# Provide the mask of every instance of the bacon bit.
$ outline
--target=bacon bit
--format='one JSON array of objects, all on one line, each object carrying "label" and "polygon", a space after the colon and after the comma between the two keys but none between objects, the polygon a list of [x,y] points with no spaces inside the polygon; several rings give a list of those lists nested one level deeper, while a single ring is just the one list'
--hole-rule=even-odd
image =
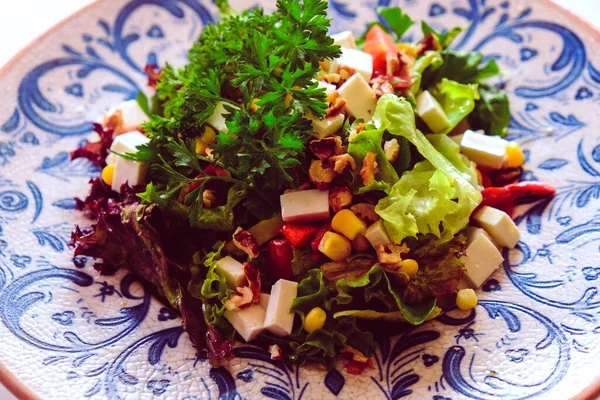
[{"label": "bacon bit", "polygon": [[359,203],[351,206],[351,210],[361,219],[371,224],[378,221],[380,217],[375,211],[375,205],[366,203]]},{"label": "bacon bit", "polygon": [[255,238],[249,232],[244,230],[239,226],[234,233],[232,237],[233,242],[237,248],[245,253],[252,259],[259,258],[260,250]]},{"label": "bacon bit", "polygon": [[277,344],[274,344],[269,346],[268,351],[270,353],[272,361],[273,360],[284,360],[283,352],[282,352],[280,348]]},{"label": "bacon bit", "polygon": [[252,304],[254,299],[253,291],[247,286],[243,287],[237,287],[236,290],[237,294],[232,294],[224,303],[225,309],[232,311],[241,309],[246,308]]},{"label": "bacon bit", "polygon": [[347,153],[343,154],[334,156],[329,159],[329,164],[333,163],[334,167],[334,171],[339,174],[343,174],[348,169],[352,170],[356,170],[356,164],[352,156]]},{"label": "bacon bit", "polygon": [[243,265],[244,267],[244,273],[248,282],[248,286],[252,293],[252,303],[259,303],[260,299],[261,289],[261,281],[260,274],[258,268],[254,265],[245,261]]},{"label": "bacon bit", "polygon": [[312,160],[308,172],[310,181],[316,185],[319,190],[323,190],[327,189],[336,176],[336,173],[333,167],[326,165],[321,161],[317,160]]},{"label": "bacon bit", "polygon": [[[326,161],[335,154],[336,148],[338,145],[338,143],[335,136],[332,136],[317,140],[311,141],[309,145],[310,149],[317,158],[322,161]],[[341,137],[340,142],[341,144]]]},{"label": "bacon bit", "polygon": [[381,264],[396,265],[400,264],[403,258],[409,252],[409,248],[404,244],[400,245],[394,244],[388,244],[387,246],[381,245],[377,246],[376,251],[377,256],[378,260]]},{"label": "bacon bit", "polygon": [[342,209],[346,208],[352,204],[353,196],[351,191],[347,187],[343,186],[337,186],[330,189],[329,194],[329,203],[335,213],[336,213]]},{"label": "bacon bit", "polygon": [[363,165],[360,174],[362,181],[365,186],[370,184],[375,181],[375,175],[378,171],[376,159],[376,153],[373,151],[368,151],[363,160]]},{"label": "bacon bit", "polygon": [[161,77],[161,69],[155,64],[147,64],[144,68],[144,73],[147,75],[148,79],[148,86],[156,90],[156,86]]},{"label": "bacon bit", "polygon": [[431,33],[428,33],[422,40],[420,44],[419,44],[417,48],[417,52],[418,56],[422,55],[427,51],[432,50],[434,51],[441,50],[441,46],[437,37]]},{"label": "bacon bit", "polygon": [[336,98],[333,102],[333,104],[329,107],[325,116],[325,118],[333,117],[336,116],[344,111],[346,104],[346,100],[345,100],[341,98]]},{"label": "bacon bit", "polygon": [[365,356],[360,352],[350,346],[347,346],[341,350],[341,353],[347,361],[345,364],[345,368],[348,373],[354,375],[360,375],[368,368],[374,368],[373,360]]}]

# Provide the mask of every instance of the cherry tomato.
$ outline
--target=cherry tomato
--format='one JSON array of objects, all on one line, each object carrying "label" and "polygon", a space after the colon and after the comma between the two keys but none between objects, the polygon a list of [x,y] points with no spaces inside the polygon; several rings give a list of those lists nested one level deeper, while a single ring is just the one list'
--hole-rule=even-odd
[{"label": "cherry tomato", "polygon": [[367,32],[365,43],[363,47],[363,51],[372,55],[373,57],[373,78],[383,75],[386,75],[387,62],[386,58],[388,54],[397,54],[398,50],[394,41],[379,25],[375,25]]}]

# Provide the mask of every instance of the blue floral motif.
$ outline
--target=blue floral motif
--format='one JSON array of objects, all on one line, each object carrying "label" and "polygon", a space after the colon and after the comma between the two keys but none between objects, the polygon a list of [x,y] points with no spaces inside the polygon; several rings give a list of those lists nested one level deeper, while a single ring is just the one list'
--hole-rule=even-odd
[{"label": "blue floral motif", "polygon": [[345,384],[345,378],[337,369],[333,368],[326,375],[324,379],[324,384],[329,390],[334,395],[338,396],[342,390]]},{"label": "blue floral motif", "polygon": [[575,100],[584,100],[593,97],[594,94],[586,87],[580,87],[577,91],[577,92],[575,96]]},{"label": "blue floral motif", "polygon": [[160,321],[165,321],[172,320],[177,318],[177,314],[172,310],[168,308],[164,307],[162,307],[159,311],[159,313],[157,319]]},{"label": "blue floral motif", "polygon": [[52,319],[62,325],[67,326],[72,325],[73,323],[73,319],[75,315],[74,312],[70,311],[65,311],[61,313],[57,313],[53,314]]}]

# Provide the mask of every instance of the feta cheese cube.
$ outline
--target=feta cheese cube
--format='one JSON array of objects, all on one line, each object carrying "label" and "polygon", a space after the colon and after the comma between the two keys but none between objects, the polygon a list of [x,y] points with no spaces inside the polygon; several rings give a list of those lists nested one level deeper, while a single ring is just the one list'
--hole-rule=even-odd
[{"label": "feta cheese cube", "polygon": [[337,115],[319,120],[315,119],[311,119],[314,132],[310,132],[312,136],[318,139],[324,138],[332,135],[344,126],[345,114],[337,114]]},{"label": "feta cheese cube", "polygon": [[388,235],[384,225],[384,221],[381,219],[369,226],[366,231],[365,236],[374,248],[376,248],[381,245],[386,245],[392,242]]},{"label": "feta cheese cube", "polygon": [[342,48],[357,49],[357,47],[352,32],[348,31],[345,31],[338,33],[331,36],[335,42],[332,44],[341,46]]},{"label": "feta cheese cube", "polygon": [[292,304],[297,295],[297,289],[298,283],[288,280],[280,279],[273,285],[264,321],[264,328],[275,335],[280,336],[286,336],[291,334],[294,320],[294,314],[291,310]]},{"label": "feta cheese cube", "polygon": [[495,169],[503,168],[502,167],[506,153],[506,149],[508,145],[508,141],[496,136],[490,136],[479,134],[468,129],[464,134],[460,143],[461,148],[461,152],[471,160],[480,165],[486,166]]},{"label": "feta cheese cube", "polygon": [[115,160],[114,167],[113,181],[112,182],[111,187],[113,191],[119,192],[123,184],[127,183],[131,186],[134,186],[145,183],[145,180],[148,168],[148,163],[130,160],[117,156]]},{"label": "feta cheese cube", "polygon": [[[123,154],[136,152],[136,148],[141,145],[148,143],[150,140],[145,135],[138,131],[134,131],[122,134],[115,137],[111,145],[110,150],[117,153]],[[116,160],[117,155],[111,152],[106,159],[106,164],[114,164]]]},{"label": "feta cheese cube", "polygon": [[262,307],[266,310],[267,309],[270,298],[270,295],[265,293],[262,293],[260,294],[259,305]]},{"label": "feta cheese cube", "polygon": [[221,101],[217,103],[217,105],[212,115],[208,118],[206,122],[218,131],[222,132],[227,133],[229,129],[227,128],[226,123],[226,117],[229,113],[225,109],[225,105],[231,106],[235,109],[240,108],[232,104]]},{"label": "feta cheese cube", "polygon": [[345,82],[338,90],[341,98],[346,101],[346,111],[356,119],[362,119],[366,122],[368,122],[372,119],[377,103],[376,95],[364,77],[358,73],[356,73]]},{"label": "feta cheese cube", "polygon": [[344,66],[351,68],[357,73],[359,73],[367,82],[371,79],[373,72],[373,57],[368,53],[349,48],[341,48],[342,53],[340,57],[332,61],[330,65],[330,72],[338,72],[341,67]]},{"label": "feta cheese cube", "polygon": [[322,191],[315,189],[287,193],[280,196],[282,219],[286,222],[302,222],[324,220],[330,218],[329,207],[329,190]]},{"label": "feta cheese cube", "polygon": [[494,243],[489,238],[483,229],[477,228],[470,228],[466,251],[466,255],[462,257],[466,270],[466,281],[474,288],[479,288],[500,265],[504,260],[502,255]]},{"label": "feta cheese cube", "polygon": [[520,232],[511,217],[503,211],[488,206],[484,206],[479,209],[472,217],[493,239],[497,243],[503,247],[514,248],[517,244],[521,237]]},{"label": "feta cheese cube", "polygon": [[222,258],[216,262],[216,270],[220,275],[224,276],[229,286],[234,287],[232,288],[243,286],[246,281],[246,277],[244,272],[244,268],[243,264],[239,262],[230,256],[227,256]]},{"label": "feta cheese cube", "polygon": [[122,103],[114,109],[105,114],[103,125],[113,130],[116,135],[140,129],[142,124],[149,121],[149,117],[140,107],[136,100],[129,100]]},{"label": "feta cheese cube", "polygon": [[258,304],[256,304],[247,308],[238,310],[227,310],[224,312],[224,316],[245,341],[250,341],[256,338],[263,330],[265,318],[265,309]]},{"label": "feta cheese cube", "polygon": [[417,113],[419,116],[432,131],[434,133],[440,133],[447,129],[450,125],[450,123],[440,104],[430,92],[426,90],[419,94],[416,99]]}]

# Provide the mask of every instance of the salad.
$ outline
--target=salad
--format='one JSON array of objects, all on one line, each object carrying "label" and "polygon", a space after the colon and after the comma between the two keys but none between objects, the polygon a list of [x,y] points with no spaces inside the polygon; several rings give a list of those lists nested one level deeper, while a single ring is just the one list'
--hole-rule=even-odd
[{"label": "salad", "polygon": [[232,348],[236,340],[267,348],[273,358],[301,364],[314,361],[329,367],[341,355],[349,372],[357,375],[370,366],[377,339],[417,326],[451,309],[471,310],[477,303],[476,289],[504,262],[502,248],[515,248],[521,236],[511,217],[514,206],[555,194],[553,187],[535,182],[519,182],[525,157],[518,144],[505,140],[510,118],[508,96],[490,81],[501,73],[495,61],[477,52],[461,53],[448,48],[461,31],[460,27],[441,34],[422,21],[420,40],[413,44],[402,39],[414,21],[399,8],[378,8],[379,22],[370,24],[361,38],[347,32],[330,35],[326,0],[279,0],[272,15],[258,7],[239,13],[222,0],[217,2],[224,20],[206,28],[189,52],[189,63],[184,68],[145,66],[151,98],[142,93],[106,114],[103,123],[93,125],[98,137],[72,152],[72,158],[85,157],[103,168],[100,177],[92,179],[89,196],[77,200],[77,208],[98,221],[89,228],[76,227],[72,235],[75,256],[91,257],[98,272],[109,275],[124,266],[138,274],[164,302],[179,312],[196,350],[216,363],[233,358]]}]

